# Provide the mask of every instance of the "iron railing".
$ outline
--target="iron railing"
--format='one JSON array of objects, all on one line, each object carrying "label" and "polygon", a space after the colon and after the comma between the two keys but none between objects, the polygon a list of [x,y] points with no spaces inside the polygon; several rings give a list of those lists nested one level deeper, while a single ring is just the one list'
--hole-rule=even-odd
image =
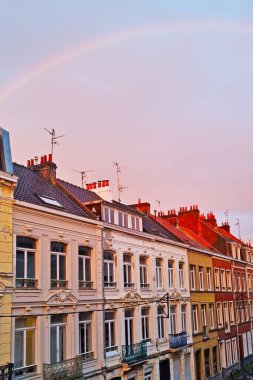
[{"label": "iron railing", "polygon": [[82,377],[82,361],[81,357],[77,356],[77,357],[53,364],[43,364],[43,379],[46,380],[55,380],[66,379],[70,380],[79,379]]},{"label": "iron railing", "polygon": [[142,341],[142,342],[130,345],[123,345],[122,348],[122,362],[130,364],[140,361],[146,358],[147,356],[147,343],[146,341]]},{"label": "iron railing", "polygon": [[175,349],[180,348],[186,346],[187,346],[187,337],[186,332],[180,332],[182,333],[174,334],[170,334],[169,337],[170,348]]},{"label": "iron railing", "polygon": [[222,378],[225,379],[232,373],[235,371],[240,369],[239,363],[236,363],[231,366],[227,368],[222,368]]},{"label": "iron railing", "polygon": [[20,278],[16,278],[16,288],[37,288],[37,286],[38,280],[36,279]]},{"label": "iron railing", "polygon": [[59,288],[66,289],[68,286],[68,281],[66,280],[61,280],[51,279],[51,288]]},{"label": "iron railing", "polygon": [[79,288],[82,289],[93,289],[93,283],[94,282],[90,281],[79,280]]},{"label": "iron railing", "polygon": [[13,363],[6,363],[8,364],[2,365],[0,367],[0,380],[11,380],[13,375],[14,367]]}]

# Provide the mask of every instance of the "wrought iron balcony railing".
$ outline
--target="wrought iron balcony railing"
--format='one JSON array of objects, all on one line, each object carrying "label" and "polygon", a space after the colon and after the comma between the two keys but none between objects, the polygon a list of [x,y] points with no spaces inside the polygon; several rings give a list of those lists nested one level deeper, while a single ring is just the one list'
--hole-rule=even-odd
[{"label": "wrought iron balcony railing", "polygon": [[16,278],[16,288],[37,288],[37,286],[38,280],[36,279],[20,278]]},{"label": "wrought iron balcony railing", "polygon": [[14,367],[13,363],[8,363],[4,365],[1,365],[0,368],[0,380],[11,380],[13,375],[13,367]]},{"label": "wrought iron balcony railing", "polygon": [[122,362],[130,364],[135,363],[144,359],[147,357],[147,343],[146,341],[142,341],[142,342],[130,345],[123,345],[122,348]]},{"label": "wrought iron balcony railing", "polygon": [[77,357],[53,364],[43,364],[43,379],[46,380],[59,380],[64,379],[69,380],[80,379],[82,376],[82,361],[81,357],[77,356]]},{"label": "wrought iron balcony railing", "polygon": [[51,279],[51,288],[61,288],[66,289],[68,286],[68,281],[66,280],[61,280]]},{"label": "wrought iron balcony railing", "polygon": [[187,346],[187,337],[186,332],[180,332],[182,333],[174,334],[170,334],[169,337],[170,348],[175,349],[180,348],[186,346]]},{"label": "wrought iron balcony railing", "polygon": [[149,283],[142,283],[141,282],[140,287],[146,289],[144,288],[148,289],[150,286],[150,284]]},{"label": "wrought iron balcony railing", "polygon": [[134,287],[134,283],[130,282],[124,282],[124,288],[133,288]]},{"label": "wrought iron balcony railing", "polygon": [[79,280],[79,288],[82,289],[93,289],[93,282],[91,281],[83,281]]}]

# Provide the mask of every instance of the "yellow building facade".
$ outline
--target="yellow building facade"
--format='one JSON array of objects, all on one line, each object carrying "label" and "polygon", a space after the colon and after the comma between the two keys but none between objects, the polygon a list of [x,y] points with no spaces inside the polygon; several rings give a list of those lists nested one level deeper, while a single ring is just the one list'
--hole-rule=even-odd
[{"label": "yellow building facade", "polygon": [[10,316],[12,307],[13,271],[13,242],[12,238],[13,230],[12,232],[13,220],[13,195],[16,182],[16,177],[0,170],[0,338],[0,365],[3,365],[11,361],[11,320]]},{"label": "yellow building facade", "polygon": [[188,252],[190,287],[190,292],[192,312],[193,334],[193,341],[195,369],[195,376],[196,380],[203,380],[216,375],[219,371],[219,356],[216,326],[215,299],[213,279],[212,256],[204,251],[190,250]]}]

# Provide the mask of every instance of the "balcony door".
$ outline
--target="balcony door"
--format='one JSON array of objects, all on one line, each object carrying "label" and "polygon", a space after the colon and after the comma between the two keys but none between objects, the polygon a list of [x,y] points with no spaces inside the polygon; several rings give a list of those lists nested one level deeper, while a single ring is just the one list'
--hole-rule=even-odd
[{"label": "balcony door", "polygon": [[133,310],[125,310],[125,344],[129,346],[131,346],[133,343]]},{"label": "balcony door", "polygon": [[66,317],[62,315],[54,315],[56,316],[51,316],[50,337],[50,363],[53,364],[58,362],[62,362],[66,357],[66,348],[65,350],[66,344]]}]

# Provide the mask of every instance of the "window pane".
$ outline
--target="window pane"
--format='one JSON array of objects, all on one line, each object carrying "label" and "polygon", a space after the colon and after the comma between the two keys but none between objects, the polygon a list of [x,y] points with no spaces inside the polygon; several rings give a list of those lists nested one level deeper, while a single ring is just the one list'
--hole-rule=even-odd
[{"label": "window pane", "polygon": [[35,256],[34,252],[28,252],[27,255],[27,278],[35,278]]},{"label": "window pane", "polygon": [[110,212],[110,223],[113,224],[115,223],[114,212],[115,211],[111,209]]},{"label": "window pane", "polygon": [[51,279],[57,279],[57,256],[55,255],[51,255]]},{"label": "window pane", "polygon": [[61,361],[63,361],[65,358],[65,326],[59,326],[59,356],[58,360]]},{"label": "window pane", "polygon": [[16,256],[16,277],[19,278],[24,278],[24,252],[20,251],[17,251]]},{"label": "window pane", "polygon": [[114,320],[114,312],[105,312],[105,320]]},{"label": "window pane", "polygon": [[66,244],[59,242],[51,242],[51,251],[54,252],[64,253],[65,251]]},{"label": "window pane", "polygon": [[19,368],[24,366],[23,361],[23,352],[24,336],[24,332],[22,331],[16,331],[15,336],[15,368]]},{"label": "window pane", "polygon": [[26,366],[33,365],[35,362],[35,331],[33,330],[27,330],[26,333]]},{"label": "window pane", "polygon": [[78,253],[79,255],[90,256],[91,254],[91,249],[89,247],[79,246],[78,249]]},{"label": "window pane", "polygon": [[26,237],[17,237],[17,239],[16,243],[17,247],[22,248],[26,248],[35,249],[36,243],[36,241],[34,239]]},{"label": "window pane", "polygon": [[86,281],[90,281],[91,279],[91,264],[90,259],[86,259],[85,262],[85,279]]},{"label": "window pane", "polygon": [[56,340],[57,334],[57,327],[51,327],[50,332],[50,363],[52,364],[57,362],[57,344]]},{"label": "window pane", "polygon": [[61,255],[59,257],[59,280],[65,280],[66,278],[66,267],[65,263],[66,261],[66,257]]},{"label": "window pane", "polygon": [[83,266],[83,258],[80,258],[80,256],[78,261],[79,263],[79,269],[78,267],[79,273],[79,281],[82,281],[84,279]]}]

